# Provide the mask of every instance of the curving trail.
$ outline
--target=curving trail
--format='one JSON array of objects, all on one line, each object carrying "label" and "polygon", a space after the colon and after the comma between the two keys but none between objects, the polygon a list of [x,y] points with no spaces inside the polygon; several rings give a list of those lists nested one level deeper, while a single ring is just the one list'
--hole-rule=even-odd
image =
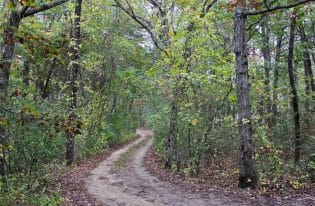
[{"label": "curving trail", "polygon": [[[137,133],[140,137],[138,140],[111,154],[111,156],[102,162],[92,171],[90,176],[86,178],[85,182],[88,192],[94,196],[103,205],[116,206],[162,206],[166,205],[181,206],[232,205],[250,205],[245,202],[240,201],[236,202],[229,199],[223,195],[219,197],[209,193],[199,194],[191,194],[184,191],[177,187],[166,182],[161,182],[156,178],[151,176],[145,169],[142,164],[145,155],[152,144],[151,138],[152,134],[151,130],[138,129]],[[124,154],[128,159],[120,169],[117,169],[117,161],[119,161]]]}]

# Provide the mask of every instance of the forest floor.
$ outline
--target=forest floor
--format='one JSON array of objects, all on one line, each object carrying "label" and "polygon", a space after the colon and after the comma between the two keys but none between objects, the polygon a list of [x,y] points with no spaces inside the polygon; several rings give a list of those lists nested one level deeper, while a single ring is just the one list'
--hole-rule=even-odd
[{"label": "forest floor", "polygon": [[64,196],[67,200],[65,205],[101,205],[118,206],[122,205],[129,206],[157,206],[161,205],[188,206],[223,205],[315,205],[315,197],[307,194],[298,196],[274,197],[260,195],[250,190],[229,191],[212,187],[205,187],[192,179],[186,179],[163,168],[153,151],[150,149],[152,145],[152,133],[150,130],[138,129],[137,134],[139,137],[135,141],[127,143],[118,149],[106,152],[95,159],[85,162],[62,176],[60,181]]}]

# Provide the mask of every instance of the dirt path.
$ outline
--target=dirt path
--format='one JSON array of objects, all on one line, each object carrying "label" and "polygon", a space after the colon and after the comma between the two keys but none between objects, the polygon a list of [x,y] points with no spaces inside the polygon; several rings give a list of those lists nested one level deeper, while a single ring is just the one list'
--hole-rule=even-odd
[{"label": "dirt path", "polygon": [[137,133],[140,137],[138,140],[111,154],[112,155],[102,162],[92,171],[90,176],[86,178],[85,183],[89,193],[90,193],[100,202],[104,205],[115,205],[120,206],[124,205],[129,206],[161,206],[165,205],[180,206],[184,206],[227,205],[250,205],[246,202],[233,200],[222,195],[205,193],[195,194],[191,194],[177,187],[166,182],[162,182],[149,174],[144,168],[142,163],[145,155],[152,144],[151,135],[153,134],[148,130],[137,129]]}]

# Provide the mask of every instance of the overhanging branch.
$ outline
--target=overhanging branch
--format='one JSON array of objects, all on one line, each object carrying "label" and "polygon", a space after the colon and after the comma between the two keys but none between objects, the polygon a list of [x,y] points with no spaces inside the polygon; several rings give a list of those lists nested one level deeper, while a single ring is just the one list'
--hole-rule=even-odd
[{"label": "overhanging branch", "polygon": [[43,4],[38,7],[33,8],[29,8],[25,11],[22,13],[21,18],[24,18],[35,14],[55,7],[68,1],[70,0],[56,0],[54,1],[53,1],[49,3]]},{"label": "overhanging branch", "polygon": [[309,2],[315,2],[315,0],[302,0],[304,1],[300,1],[292,4],[286,5],[277,6],[272,8],[268,8],[264,10],[257,11],[253,11],[245,12],[244,14],[248,16],[257,15],[265,14],[266,13],[273,12],[279,10],[292,8],[300,5],[305,4]]},{"label": "overhanging branch", "polygon": [[129,0],[126,0],[127,6],[127,8],[123,6],[119,0],[114,0],[116,4],[115,6],[119,8],[123,11],[137,23],[149,34],[151,39],[156,47],[168,56],[168,52],[159,45],[158,41],[155,36],[151,29],[149,24],[143,20],[144,19],[136,15],[132,7],[128,1]]}]

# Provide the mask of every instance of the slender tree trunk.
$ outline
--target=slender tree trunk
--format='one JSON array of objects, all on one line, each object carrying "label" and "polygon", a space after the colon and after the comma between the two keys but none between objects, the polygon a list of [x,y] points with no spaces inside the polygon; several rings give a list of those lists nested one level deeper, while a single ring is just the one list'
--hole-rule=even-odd
[{"label": "slender tree trunk", "polygon": [[30,71],[30,60],[27,58],[24,62],[24,64],[22,72],[23,78],[23,82],[26,87],[28,87],[30,83],[30,79],[29,75]]},{"label": "slender tree trunk", "polygon": [[239,187],[244,188],[250,187],[254,189],[257,185],[258,178],[254,159],[254,151],[252,143],[252,130],[251,115],[250,92],[250,88],[248,70],[247,44],[246,33],[246,15],[244,14],[246,6],[246,1],[240,1],[237,6],[235,11],[234,18],[234,48],[236,64],[236,75],[237,97],[238,118],[239,138],[239,167],[240,171],[239,178]]},{"label": "slender tree trunk", "polygon": [[[305,92],[308,98],[307,98],[305,102],[305,106],[306,110],[308,110],[312,107],[309,106],[311,106],[309,97],[311,97],[313,92],[315,91],[315,86],[312,69],[312,63],[310,55],[308,52],[308,44],[304,29],[304,28],[302,25],[300,28],[300,35],[302,43],[303,49],[303,53],[304,71],[304,76],[305,88]],[[306,119],[305,123],[309,124],[309,121]]]},{"label": "slender tree trunk", "polygon": [[[81,16],[82,0],[76,0],[75,13],[75,18],[71,36],[74,42],[74,45],[72,49],[71,60],[72,58],[71,69],[72,67],[70,86],[71,90],[70,99],[70,106],[71,112],[68,119],[69,119],[70,124],[73,125],[70,123],[76,119],[71,116],[76,117],[75,112],[77,105],[77,89],[78,91],[77,83],[78,71],[79,73],[80,66],[79,62],[80,58],[80,51],[81,33],[81,29],[80,22]],[[66,148],[66,157],[67,163],[68,165],[73,164],[72,163],[74,159],[74,141],[76,134],[75,130],[72,131],[68,133]]]},{"label": "slender tree trunk", "polygon": [[278,87],[279,77],[279,66],[281,54],[282,42],[282,35],[281,35],[277,37],[276,47],[275,56],[274,74],[273,94],[273,103],[272,107],[273,113],[273,124],[275,127],[277,123],[276,119],[277,115],[278,94],[277,91]]},{"label": "slender tree trunk", "polygon": [[178,103],[179,89],[177,85],[176,85],[174,90],[174,96],[171,105],[170,121],[169,125],[169,129],[167,137],[166,146],[166,151],[165,168],[166,168],[170,169],[172,165],[172,161],[174,160],[175,146],[175,140],[177,133],[177,125],[178,107]]},{"label": "slender tree trunk", "polygon": [[314,65],[315,63],[315,52],[313,52],[312,54]]},{"label": "slender tree trunk", "polygon": [[307,38],[305,34],[304,28],[302,25],[300,28],[300,32],[301,40],[303,44],[303,50],[304,66],[305,84],[306,94],[309,95],[311,94],[311,90],[313,92],[315,92],[315,85],[313,73],[312,68],[312,64],[310,55],[308,52],[308,43]]},{"label": "slender tree trunk", "polygon": [[[5,151],[6,150],[2,149],[0,155],[0,176],[4,178],[6,173],[5,172]],[[0,145],[4,144],[5,142],[6,137],[6,133],[4,128],[1,124],[0,126]]]},{"label": "slender tree trunk", "polygon": [[293,108],[294,114],[295,135],[295,140],[294,147],[295,145],[294,155],[294,159],[295,163],[299,163],[300,157],[301,142],[300,137],[300,119],[299,106],[299,102],[296,85],[294,70],[293,62],[294,52],[294,42],[296,23],[296,14],[294,13],[293,12],[292,16],[290,28],[289,44],[288,59],[288,71],[291,90],[292,96],[291,103]]},{"label": "slender tree trunk", "polygon": [[[177,84],[173,90],[173,98],[171,104],[170,119],[169,126],[169,130],[167,135],[166,146],[166,151],[165,168],[171,169],[169,168],[171,168],[175,153],[175,140],[177,133],[177,125],[178,107],[178,103],[179,89]],[[160,38],[165,48],[168,48],[170,44],[169,33],[169,24],[167,16],[168,9],[166,4],[162,4],[162,8],[159,12],[160,18],[162,19],[161,24],[161,34]],[[168,69],[172,67],[168,66]]]},{"label": "slender tree trunk", "polygon": [[[183,91],[184,89],[182,85],[181,86],[177,85],[183,80],[180,77],[174,81],[176,81],[175,89],[174,87],[173,94],[174,96],[171,105],[171,113],[169,131],[167,138],[167,146],[166,144],[167,152],[165,164],[165,168],[171,168],[172,164],[172,160],[174,159],[174,154],[177,152],[178,153],[175,142],[176,137],[177,133],[177,128],[178,106],[178,100],[180,95]],[[192,20],[188,25],[187,30],[187,36],[185,41],[183,55],[184,63],[181,68],[185,68],[186,72],[189,73],[190,71],[190,61],[189,59],[192,53],[191,43],[193,36],[192,32],[195,30],[195,24]],[[177,153],[176,155],[177,161],[177,170],[179,173],[180,165],[180,158]],[[166,27],[167,25],[167,21],[165,24],[162,24]],[[164,30],[164,35],[169,35],[165,32]],[[168,46],[169,42],[165,44]]]},{"label": "slender tree trunk", "polygon": [[263,22],[263,33],[262,31],[263,37],[263,53],[264,61],[265,81],[265,97],[264,99],[266,103],[265,106],[266,104],[265,112],[270,113],[271,111],[271,107],[270,82],[270,77],[271,63],[271,59],[270,40],[270,36],[271,34],[269,24],[269,17],[267,16],[265,16]]},{"label": "slender tree trunk", "polygon": [[46,80],[44,86],[42,90],[42,98],[44,99],[48,98],[49,94],[48,89],[49,85],[52,75],[53,72],[55,68],[56,63],[56,59],[53,59],[53,61],[51,65],[50,66]]}]

